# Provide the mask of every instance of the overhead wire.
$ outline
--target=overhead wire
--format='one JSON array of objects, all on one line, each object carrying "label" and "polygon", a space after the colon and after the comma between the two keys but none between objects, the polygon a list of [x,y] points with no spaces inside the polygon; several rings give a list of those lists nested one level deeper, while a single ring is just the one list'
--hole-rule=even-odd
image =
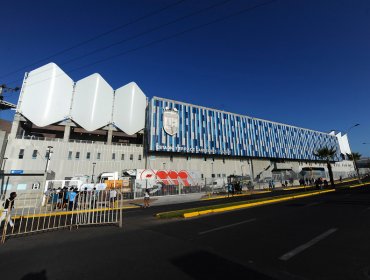
[{"label": "overhead wire", "polygon": [[70,63],[81,59],[91,55],[105,50],[110,48],[127,42],[131,40],[136,39],[144,35],[146,35],[158,30],[176,23],[188,18],[207,11],[222,5],[224,5],[229,2],[234,1],[232,0],[224,0],[226,1],[219,2],[213,5],[204,8],[176,19],[158,26],[140,33],[124,39],[108,45],[97,49],[93,51],[69,60],[60,64],[61,65],[65,65]]},{"label": "overhead wire", "polygon": [[[116,42],[112,43],[100,48],[86,54],[82,55],[76,57],[66,61],[58,64],[60,66],[62,66],[81,59],[94,54],[105,50],[110,48],[127,42],[136,39],[145,35],[149,34],[183,20],[205,12],[215,8],[226,4],[230,2],[235,0],[225,0],[220,2],[219,2],[209,6],[196,11],[180,17],[176,19],[166,23],[153,28],[132,36]],[[46,70],[38,72],[38,73],[34,75],[39,75],[46,71],[48,71],[48,69],[46,69]],[[15,82],[20,81],[20,79],[18,79],[7,83],[11,84]]]},{"label": "overhead wire", "polygon": [[[68,71],[69,73],[84,69],[97,64],[134,52],[143,49],[150,47],[154,45],[188,33],[205,27],[213,24],[221,22],[226,20],[240,15],[247,12],[257,9],[261,7],[266,6],[278,1],[279,0],[270,0],[265,2],[251,6],[230,14],[216,19],[203,24],[198,25],[173,34],[162,38],[134,48],[128,50],[123,52],[118,53],[85,65],[78,67]],[[28,84],[28,86],[34,85],[48,80],[51,78],[48,78],[43,80],[36,82],[32,84]]]},{"label": "overhead wire", "polygon": [[176,6],[188,0],[179,0],[164,7],[155,11],[149,13],[138,18],[118,26],[114,28],[97,35],[89,39],[83,41],[77,44],[57,52],[49,56],[42,59],[40,59],[28,65],[22,67],[16,70],[10,72],[4,75],[0,76],[0,79],[10,76],[21,71],[44,61],[60,55],[65,53],[69,51],[87,44],[91,42],[113,33],[126,27],[146,19],[163,12],[164,11]]}]

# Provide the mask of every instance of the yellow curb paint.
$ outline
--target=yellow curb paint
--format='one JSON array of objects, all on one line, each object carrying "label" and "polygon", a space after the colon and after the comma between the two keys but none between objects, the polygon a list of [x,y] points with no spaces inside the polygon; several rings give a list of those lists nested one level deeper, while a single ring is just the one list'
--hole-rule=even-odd
[{"label": "yellow curb paint", "polygon": [[183,216],[185,218],[189,218],[197,216],[199,216],[199,212],[194,212],[190,213],[184,213]]},{"label": "yellow curb paint", "polygon": [[207,197],[200,199],[203,200],[214,200],[227,198],[234,197],[240,197],[244,196],[255,195],[267,193],[269,193],[272,191],[261,191],[259,192],[252,193],[246,194],[240,194],[232,196],[231,195],[229,196],[226,195],[214,197]]},{"label": "yellow curb paint", "polygon": [[304,186],[306,187],[303,186],[301,187],[296,187],[286,188],[282,189],[285,191],[294,190],[301,189],[310,188],[313,186]]},{"label": "yellow curb paint", "polygon": [[370,183],[361,183],[363,184],[358,184],[350,186],[348,187],[351,188],[355,188],[365,186],[370,185]]},{"label": "yellow curb paint", "polygon": [[202,215],[212,213],[213,210],[205,210],[201,211],[198,211],[199,215]]},{"label": "yellow curb paint", "polygon": [[258,206],[260,205],[271,204],[284,201],[296,199],[311,196],[317,195],[330,192],[334,192],[336,190],[332,189],[334,190],[327,190],[306,194],[297,195],[283,198],[273,199],[263,201],[237,205],[233,206],[226,207],[213,209],[208,210],[185,213],[183,215],[184,218],[189,218],[201,215],[203,215],[211,213],[219,213],[229,211]]}]

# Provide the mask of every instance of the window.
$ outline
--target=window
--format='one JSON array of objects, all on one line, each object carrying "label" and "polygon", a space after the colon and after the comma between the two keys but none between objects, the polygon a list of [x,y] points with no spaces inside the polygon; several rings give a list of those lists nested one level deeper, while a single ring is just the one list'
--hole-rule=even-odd
[{"label": "window", "polygon": [[213,178],[215,178],[215,174],[213,172],[211,176]]},{"label": "window", "polygon": [[138,160],[141,160],[141,155],[138,155]]},{"label": "window", "polygon": [[191,160],[191,156],[187,156],[187,161]]},{"label": "window", "polygon": [[101,157],[101,153],[97,153],[97,158],[99,161]]},{"label": "window", "polygon": [[215,160],[214,156],[212,159],[213,163]]},{"label": "window", "polygon": [[221,174],[217,174],[217,177],[220,178],[221,176]]},{"label": "window", "polygon": [[90,152],[87,152],[86,157],[86,159],[90,159]]},{"label": "window", "polygon": [[225,178],[226,176],[226,174],[222,174],[222,177]]},{"label": "window", "polygon": [[207,157],[204,157],[204,161],[207,161]]},{"label": "window", "polygon": [[19,154],[18,158],[19,156],[19,159],[23,159],[24,155],[24,149],[20,149]]},{"label": "window", "polygon": [[223,158],[223,164],[225,164],[225,158]]},{"label": "window", "polygon": [[124,154],[121,154],[121,160],[124,160],[125,156]]},{"label": "window", "polygon": [[37,150],[33,150],[32,157],[32,159],[36,159],[37,157],[37,153],[38,151]]},{"label": "window", "polygon": [[133,154],[130,154],[130,160],[133,160]]},{"label": "window", "polygon": [[170,161],[173,162],[173,155],[170,156]]},{"label": "window", "polygon": [[115,160],[115,153],[112,153],[112,160]]},{"label": "window", "polygon": [[69,151],[68,154],[68,159],[71,160],[72,158],[72,151]]},{"label": "window", "polygon": [[203,179],[204,178],[204,174],[201,174],[201,178]]},{"label": "window", "polygon": [[80,152],[76,152],[75,158],[78,159],[80,158]]}]

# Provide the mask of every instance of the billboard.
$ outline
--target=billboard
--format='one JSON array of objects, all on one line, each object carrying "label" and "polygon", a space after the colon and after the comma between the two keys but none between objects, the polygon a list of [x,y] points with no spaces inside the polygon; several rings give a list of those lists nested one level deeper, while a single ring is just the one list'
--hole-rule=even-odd
[{"label": "billboard", "polygon": [[192,171],[182,170],[165,170],[143,169],[137,169],[136,184],[141,188],[152,187],[153,185],[172,186],[180,186],[184,187],[197,186],[201,185],[202,180],[200,174],[196,172]]}]

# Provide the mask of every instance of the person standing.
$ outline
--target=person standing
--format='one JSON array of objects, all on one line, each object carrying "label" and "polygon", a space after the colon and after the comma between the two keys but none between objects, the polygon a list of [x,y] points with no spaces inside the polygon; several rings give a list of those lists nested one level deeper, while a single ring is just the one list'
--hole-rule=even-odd
[{"label": "person standing", "polygon": [[112,208],[116,207],[115,206],[115,202],[117,199],[117,191],[115,189],[111,189],[109,192],[110,206]]},{"label": "person standing", "polygon": [[16,192],[11,192],[9,198],[7,199],[6,200],[3,205],[4,207],[4,209],[0,217],[0,227],[3,220],[7,220],[6,221],[5,223],[9,223],[9,224],[13,229],[14,225],[14,224],[11,218],[11,214],[10,213],[11,211],[14,207],[14,201],[17,195]]},{"label": "person standing", "polygon": [[149,189],[147,189],[145,190],[144,199],[144,208],[148,208],[149,206],[150,196]]},{"label": "person standing", "polygon": [[67,193],[68,205],[68,210],[71,211],[76,207],[75,201],[77,194],[77,193],[73,187],[71,187],[69,192]]}]

